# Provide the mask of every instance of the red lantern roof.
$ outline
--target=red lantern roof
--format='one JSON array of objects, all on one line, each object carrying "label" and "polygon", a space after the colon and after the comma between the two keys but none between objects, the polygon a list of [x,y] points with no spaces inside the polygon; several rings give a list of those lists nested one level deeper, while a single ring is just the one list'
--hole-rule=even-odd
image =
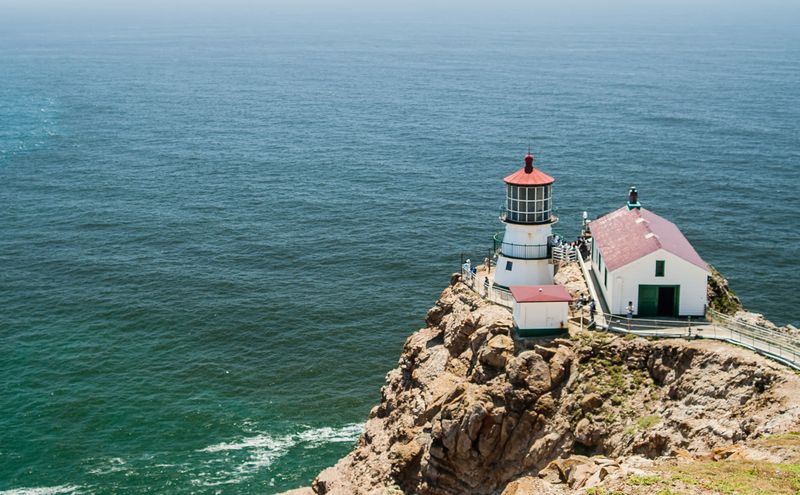
[{"label": "red lantern roof", "polygon": [[516,172],[504,178],[504,182],[511,185],[522,186],[542,186],[551,184],[555,182],[555,179],[547,174],[538,169],[533,166],[534,157],[529,152],[525,159],[525,166]]}]

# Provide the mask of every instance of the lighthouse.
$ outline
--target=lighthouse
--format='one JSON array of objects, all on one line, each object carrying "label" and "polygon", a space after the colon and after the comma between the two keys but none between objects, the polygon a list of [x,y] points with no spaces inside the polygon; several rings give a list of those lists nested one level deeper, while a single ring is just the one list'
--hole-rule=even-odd
[{"label": "lighthouse", "polygon": [[535,167],[533,155],[529,152],[525,157],[525,164],[523,168],[503,179],[506,185],[506,203],[500,217],[505,226],[505,232],[495,235],[495,247],[497,255],[494,283],[502,288],[517,286],[548,285],[553,283],[554,270],[551,260],[551,227],[558,219],[552,215],[552,187],[555,179]]}]

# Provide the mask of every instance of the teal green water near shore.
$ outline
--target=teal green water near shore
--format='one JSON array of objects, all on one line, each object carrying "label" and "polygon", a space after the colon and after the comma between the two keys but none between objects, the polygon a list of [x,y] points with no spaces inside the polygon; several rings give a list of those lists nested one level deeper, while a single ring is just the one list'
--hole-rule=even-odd
[{"label": "teal green water near shore", "polygon": [[495,29],[466,31],[382,26],[341,28],[326,26],[276,26],[256,31],[163,29],[61,34],[19,30],[0,32],[0,385],[0,493],[273,493],[301,485],[349,451],[408,333],[421,326],[424,315],[459,264],[459,252],[485,249],[500,225],[495,217],[503,195],[501,177],[519,167],[530,140],[539,166],[555,177],[560,233],[575,236],[583,209],[596,216],[622,204],[630,184],[637,184],[643,204],[679,224],[704,258],[726,274],[746,305],[777,322],[797,324],[798,186],[800,182],[800,37],[796,30],[640,31]]}]

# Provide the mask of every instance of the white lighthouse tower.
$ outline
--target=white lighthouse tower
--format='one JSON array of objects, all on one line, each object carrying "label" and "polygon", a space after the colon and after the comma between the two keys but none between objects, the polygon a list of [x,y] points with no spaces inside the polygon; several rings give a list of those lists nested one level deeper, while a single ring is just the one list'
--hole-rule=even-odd
[{"label": "white lighthouse tower", "polygon": [[534,157],[529,152],[525,157],[525,167],[504,178],[506,185],[506,205],[500,218],[505,225],[505,233],[495,235],[495,249],[498,250],[494,284],[506,288],[519,285],[548,285],[553,283],[554,270],[551,261],[551,252],[550,239],[552,235],[551,227],[558,219],[552,215],[552,185],[555,179],[534,167]]}]

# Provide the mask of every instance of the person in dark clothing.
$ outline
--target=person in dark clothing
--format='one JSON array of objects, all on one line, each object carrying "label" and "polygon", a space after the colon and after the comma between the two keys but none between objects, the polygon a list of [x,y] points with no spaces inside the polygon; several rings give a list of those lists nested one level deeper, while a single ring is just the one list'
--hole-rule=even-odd
[{"label": "person in dark clothing", "polygon": [[632,301],[629,301],[626,309],[627,317],[627,322],[628,328],[630,331],[631,327],[631,324],[634,311],[634,307]]}]

